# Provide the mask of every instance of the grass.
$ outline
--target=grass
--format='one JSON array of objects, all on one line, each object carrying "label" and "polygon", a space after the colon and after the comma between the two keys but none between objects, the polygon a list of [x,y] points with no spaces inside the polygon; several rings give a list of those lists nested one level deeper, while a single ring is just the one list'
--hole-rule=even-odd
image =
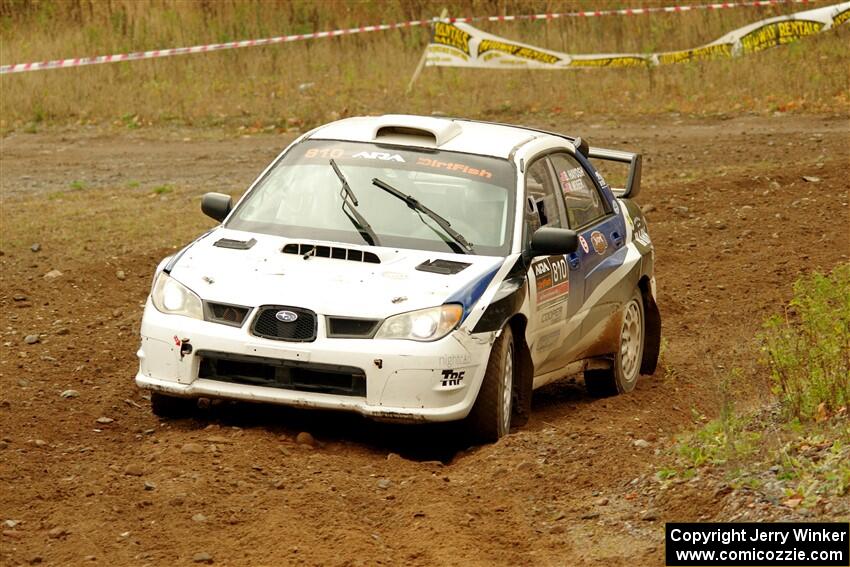
[{"label": "grass", "polygon": [[826,497],[850,495],[850,315],[850,263],[843,263],[830,274],[815,273],[800,279],[794,284],[794,296],[782,317],[771,317],[765,324],[765,332],[760,338],[776,400],[754,411],[743,412],[734,406],[734,384],[742,379],[734,370],[728,378],[720,381],[721,410],[719,417],[679,437],[672,461],[663,464],[655,474],[660,480],[693,476],[703,467],[722,468],[734,487],[760,488],[769,470],[782,483],[784,503],[789,506],[813,506]]},{"label": "grass", "polygon": [[[428,39],[425,27],[180,57],[0,76],[0,130],[35,131],[48,125],[103,124],[130,130],[165,124],[241,127],[250,131],[300,131],[344,115],[386,112],[442,113],[508,120],[518,115],[601,114],[770,112],[796,110],[847,112],[850,107],[850,53],[846,48],[850,33],[850,24],[829,33],[740,59],[671,66],[652,69],[557,71],[426,69],[410,95],[404,89]],[[58,0],[31,3],[0,1],[3,64],[227,41],[435,16],[446,5],[450,15],[489,15],[497,12],[492,3],[481,0],[457,0],[445,2],[277,2],[223,0],[213,3],[164,0],[153,5],[133,0],[94,1]],[[789,5],[631,17],[626,16],[511,23],[479,23],[484,30],[538,45],[574,53],[674,49],[700,45],[750,21],[794,10]],[[499,4],[506,14],[599,7],[586,1],[559,4],[510,0]],[[605,4],[611,8],[632,5],[624,0]]]}]

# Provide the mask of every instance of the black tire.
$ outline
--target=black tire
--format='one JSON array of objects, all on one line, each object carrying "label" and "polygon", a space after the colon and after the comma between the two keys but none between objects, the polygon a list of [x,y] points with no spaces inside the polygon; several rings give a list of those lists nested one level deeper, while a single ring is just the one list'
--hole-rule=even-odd
[{"label": "black tire", "polygon": [[641,292],[636,289],[623,308],[623,317],[617,351],[611,368],[607,369],[586,370],[584,373],[585,383],[588,393],[596,397],[607,397],[630,392],[635,388],[640,371],[646,339],[646,322],[643,302]]},{"label": "black tire", "polygon": [[190,416],[197,405],[197,400],[193,398],[185,398],[170,396],[156,392],[151,392],[151,402],[152,412],[156,415],[163,418],[178,418]]},{"label": "black tire", "polygon": [[510,428],[513,398],[514,378],[516,374],[516,351],[510,327],[506,326],[493,345],[481,387],[473,407],[465,421],[465,429],[472,441],[478,443],[494,442],[509,432]]}]

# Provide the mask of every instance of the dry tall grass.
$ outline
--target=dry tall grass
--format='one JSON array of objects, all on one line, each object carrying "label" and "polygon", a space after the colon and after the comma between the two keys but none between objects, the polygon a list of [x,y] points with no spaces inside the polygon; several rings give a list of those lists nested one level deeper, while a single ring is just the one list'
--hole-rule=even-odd
[{"label": "dry tall grass", "polygon": [[[171,58],[8,75],[0,77],[0,130],[36,129],[46,124],[110,123],[131,128],[168,123],[301,129],[347,114],[390,112],[442,113],[508,120],[524,113],[599,113],[609,115],[674,111],[704,113],[800,109],[846,113],[850,108],[850,26],[742,59],[663,67],[655,69],[556,71],[426,69],[410,96],[403,91],[427,41],[426,27]],[[264,37],[435,16],[446,5],[450,15],[485,15],[625,7],[629,2],[536,2],[467,0],[379,2],[230,0],[209,1],[141,0],[0,0],[0,64],[69,57],[86,56]],[[534,22],[479,24],[489,32],[572,53],[663,50],[696,46],[757,19],[801,9],[797,4],[764,8],[746,8],[644,16],[614,16]]]}]

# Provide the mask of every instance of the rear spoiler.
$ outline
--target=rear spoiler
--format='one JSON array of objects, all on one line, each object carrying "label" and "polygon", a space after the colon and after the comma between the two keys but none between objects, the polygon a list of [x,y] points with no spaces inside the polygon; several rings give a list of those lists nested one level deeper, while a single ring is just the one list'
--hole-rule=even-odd
[{"label": "rear spoiler", "polygon": [[642,169],[642,158],[641,154],[617,150],[593,147],[589,147],[586,154],[588,158],[598,160],[627,164],[630,166],[625,188],[612,188],[613,193],[618,197],[623,198],[632,198],[636,197],[640,190]]}]

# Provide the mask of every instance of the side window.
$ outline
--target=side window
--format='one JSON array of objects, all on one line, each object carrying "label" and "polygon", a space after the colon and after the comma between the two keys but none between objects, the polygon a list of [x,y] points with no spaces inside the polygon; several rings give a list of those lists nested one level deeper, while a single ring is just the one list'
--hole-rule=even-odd
[{"label": "side window", "polygon": [[558,227],[565,227],[563,207],[557,195],[557,189],[550,166],[545,158],[532,162],[526,172],[525,182],[527,221],[529,235],[541,226]]},{"label": "side window", "polygon": [[550,156],[565,201],[570,228],[576,229],[585,226],[602,217],[606,214],[603,198],[583,167],[571,155],[559,153]]}]

